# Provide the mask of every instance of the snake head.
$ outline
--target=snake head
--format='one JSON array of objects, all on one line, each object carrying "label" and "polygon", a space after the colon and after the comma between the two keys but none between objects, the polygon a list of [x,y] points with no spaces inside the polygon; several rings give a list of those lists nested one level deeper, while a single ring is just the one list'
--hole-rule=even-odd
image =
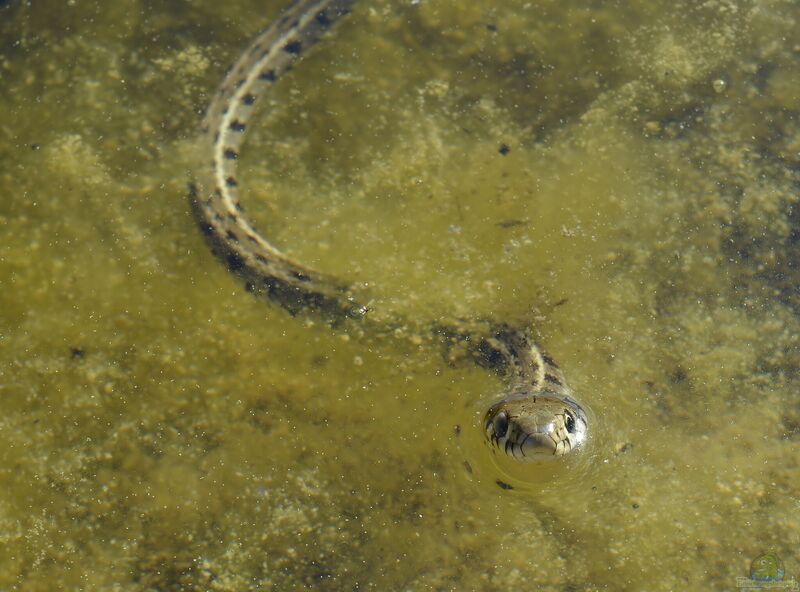
[{"label": "snake head", "polygon": [[586,440],[588,426],[586,413],[580,405],[569,396],[550,394],[533,395],[525,392],[518,392],[496,403],[487,411],[484,424],[486,436],[490,444],[515,460],[524,462],[551,459],[563,456],[580,448]]}]

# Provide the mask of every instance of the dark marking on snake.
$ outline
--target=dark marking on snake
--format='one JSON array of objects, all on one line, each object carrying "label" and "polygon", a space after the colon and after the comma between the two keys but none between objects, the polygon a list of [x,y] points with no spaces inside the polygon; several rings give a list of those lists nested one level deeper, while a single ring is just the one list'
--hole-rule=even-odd
[{"label": "dark marking on snake", "polygon": [[558,377],[555,376],[551,374],[545,374],[545,379],[549,382],[558,386],[561,386],[561,382]]},{"label": "dark marking on snake", "polygon": [[289,42],[283,47],[284,51],[292,55],[296,56],[300,54],[302,50],[302,44],[299,40],[295,40]]}]

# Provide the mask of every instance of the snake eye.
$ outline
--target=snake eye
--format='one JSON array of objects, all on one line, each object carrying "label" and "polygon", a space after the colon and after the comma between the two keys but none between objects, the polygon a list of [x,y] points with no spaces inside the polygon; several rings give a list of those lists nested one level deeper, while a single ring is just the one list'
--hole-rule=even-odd
[{"label": "snake eye", "polygon": [[575,419],[573,415],[569,410],[565,410],[565,417],[566,415],[565,426],[568,433],[575,433],[576,424]]},{"label": "snake eye", "polygon": [[506,434],[508,430],[508,417],[505,411],[502,411],[496,415],[493,420],[493,427],[495,434],[495,438],[503,438]]}]

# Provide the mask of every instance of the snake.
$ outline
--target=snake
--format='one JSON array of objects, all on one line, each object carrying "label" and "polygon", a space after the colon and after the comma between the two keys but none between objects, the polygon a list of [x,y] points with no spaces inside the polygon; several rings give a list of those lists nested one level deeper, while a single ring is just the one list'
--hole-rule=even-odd
[{"label": "snake", "polygon": [[[245,289],[274,303],[294,316],[304,314],[320,316],[333,326],[358,326],[397,333],[398,327],[385,324],[377,328],[369,307],[360,304],[353,285],[293,260],[258,232],[245,215],[239,199],[238,159],[256,107],[287,72],[344,17],[351,12],[357,0],[295,0],[264,30],[258,34],[230,68],[209,103],[199,132],[197,161],[189,185],[189,201],[198,226],[214,254],[244,283]],[[492,371],[503,379],[504,389],[483,415],[483,436],[494,452],[521,462],[560,458],[586,447],[590,425],[585,409],[574,397],[558,364],[538,346],[527,328],[490,320],[470,321],[455,319],[430,323],[425,332],[441,342],[450,360],[464,358]]]}]

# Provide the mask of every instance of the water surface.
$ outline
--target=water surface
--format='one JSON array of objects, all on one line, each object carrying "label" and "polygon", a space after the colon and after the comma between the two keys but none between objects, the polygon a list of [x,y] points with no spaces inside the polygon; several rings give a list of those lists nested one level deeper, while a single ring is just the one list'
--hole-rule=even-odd
[{"label": "water surface", "polygon": [[582,464],[524,473],[529,486],[505,491],[477,430],[481,410],[502,385],[480,370],[446,362],[435,347],[333,332],[320,320],[293,318],[248,294],[210,254],[193,222],[185,197],[200,114],[227,66],[285,2],[97,2],[77,0],[58,4],[0,2],[0,422],[0,588],[12,590],[509,590],[731,590],[756,556],[771,550],[784,561],[787,577],[798,575],[798,367],[798,170],[800,166],[798,4],[789,1],[633,2],[364,2],[280,84],[262,108],[242,157],[243,202],[261,230],[298,259],[359,284],[377,315],[404,316],[423,324],[443,318],[493,318],[532,326],[594,416],[593,439]]}]

